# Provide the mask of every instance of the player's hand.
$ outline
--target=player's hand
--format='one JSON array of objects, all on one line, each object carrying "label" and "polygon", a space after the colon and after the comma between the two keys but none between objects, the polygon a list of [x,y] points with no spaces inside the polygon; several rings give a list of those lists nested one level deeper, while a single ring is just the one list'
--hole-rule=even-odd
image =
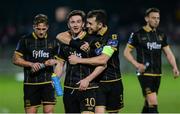
[{"label": "player's hand", "polygon": [[70,40],[71,40],[71,36],[69,32],[68,31],[64,31],[66,32],[59,33],[56,38],[61,42],[65,44],[69,44]]},{"label": "player's hand", "polygon": [[145,72],[145,65],[140,63],[138,63],[137,67],[136,65],[137,70],[141,73]]},{"label": "player's hand", "polygon": [[49,59],[45,61],[45,65],[48,66],[53,66],[57,64],[57,60],[53,59]]},{"label": "player's hand", "polygon": [[86,33],[87,32],[83,31],[79,33],[77,37],[80,39],[84,38],[86,34]]},{"label": "player's hand", "polygon": [[179,77],[179,70],[177,68],[173,68],[173,72],[174,76],[175,79]]},{"label": "player's hand", "polygon": [[79,89],[80,91],[84,91],[88,88],[89,84],[89,80],[85,78],[81,80],[77,83],[75,84],[79,84]]},{"label": "player's hand", "polygon": [[89,43],[87,42],[86,42],[82,45],[81,45],[80,49],[86,52],[88,52],[90,49]]},{"label": "player's hand", "polygon": [[68,58],[70,64],[74,64],[74,65],[79,63],[81,59],[82,58],[75,56],[77,55],[70,55]]},{"label": "player's hand", "polygon": [[32,71],[32,72],[36,72],[40,70],[41,68],[41,64],[43,63],[35,62],[37,63],[33,63],[31,67]]}]

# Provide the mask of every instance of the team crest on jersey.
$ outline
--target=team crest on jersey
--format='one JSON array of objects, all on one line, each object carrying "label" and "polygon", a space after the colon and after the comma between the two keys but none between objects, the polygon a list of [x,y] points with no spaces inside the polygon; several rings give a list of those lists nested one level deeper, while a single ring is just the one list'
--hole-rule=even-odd
[{"label": "team crest on jersey", "polygon": [[118,35],[117,37],[117,34],[112,34],[112,39],[117,39]]},{"label": "team crest on jersey", "polygon": [[50,49],[54,47],[53,46],[50,42],[50,44],[48,44],[48,48]]},{"label": "team crest on jersey", "polygon": [[159,36],[159,40],[162,41],[163,39],[163,38],[160,34]]},{"label": "team crest on jersey", "polygon": [[102,45],[98,42],[95,43],[96,48],[100,48],[101,46]]}]

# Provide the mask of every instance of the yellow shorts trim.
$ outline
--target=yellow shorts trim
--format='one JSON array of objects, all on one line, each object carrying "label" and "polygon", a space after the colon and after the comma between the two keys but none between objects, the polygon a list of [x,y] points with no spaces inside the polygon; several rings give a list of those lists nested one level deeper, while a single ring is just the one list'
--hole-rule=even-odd
[{"label": "yellow shorts trim", "polygon": [[99,82],[113,82],[121,80],[121,78],[117,79],[111,80],[102,80]]},{"label": "yellow shorts trim", "polygon": [[[78,89],[80,88],[76,87],[64,86],[64,88],[73,89]],[[96,86],[92,87],[88,87],[87,89],[95,89],[99,87],[100,86]]]},{"label": "yellow shorts trim", "polygon": [[28,106],[24,107],[27,109],[33,107],[37,108],[41,106],[41,103],[40,105]]},{"label": "yellow shorts trim", "polygon": [[81,114],[94,114],[94,112],[90,111],[85,111],[81,112]]},{"label": "yellow shorts trim", "polygon": [[40,85],[45,84],[52,83],[52,81],[50,81],[46,82],[36,83],[23,83],[26,85]]},{"label": "yellow shorts trim", "polygon": [[142,74],[145,76],[161,76],[161,74],[155,74],[147,73]]}]

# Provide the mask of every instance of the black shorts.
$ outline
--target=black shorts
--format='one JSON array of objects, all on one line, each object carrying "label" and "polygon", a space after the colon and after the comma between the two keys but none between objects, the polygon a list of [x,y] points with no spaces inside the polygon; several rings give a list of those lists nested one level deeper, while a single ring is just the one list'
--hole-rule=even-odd
[{"label": "black shorts", "polygon": [[66,113],[81,113],[86,111],[89,112],[95,112],[96,98],[95,100],[96,94],[96,90],[98,89],[88,89],[85,91],[80,91],[77,89],[64,88],[64,93],[63,97],[64,107]]},{"label": "black shorts", "polygon": [[45,105],[55,105],[56,101],[55,94],[55,92],[54,88],[50,82],[49,84],[33,85],[24,85],[24,107],[28,108],[29,107],[34,106],[38,106],[42,104]]},{"label": "black shorts", "polygon": [[118,112],[123,106],[124,108],[123,95],[123,87],[122,80],[117,80],[119,81],[111,82],[100,82],[99,88],[97,92],[97,99],[96,106],[104,106],[106,107],[106,111],[109,112]]},{"label": "black shorts", "polygon": [[155,92],[158,94],[159,86],[160,86],[161,76],[146,76],[140,75],[142,76],[138,76],[138,77],[140,84],[140,85],[142,89],[143,95],[146,96],[148,94]]}]

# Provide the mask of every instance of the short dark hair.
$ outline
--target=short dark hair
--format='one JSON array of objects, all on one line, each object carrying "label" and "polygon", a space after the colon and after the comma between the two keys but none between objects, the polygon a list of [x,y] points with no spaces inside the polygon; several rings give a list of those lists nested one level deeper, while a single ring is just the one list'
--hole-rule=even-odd
[{"label": "short dark hair", "polygon": [[88,12],[87,17],[88,18],[90,18],[95,17],[97,22],[101,22],[103,25],[103,26],[107,25],[107,15],[105,11],[101,9],[99,10],[93,10]]},{"label": "short dark hair", "polygon": [[39,14],[35,16],[34,19],[33,24],[36,25],[40,23],[46,23],[44,24],[48,25],[48,17],[46,15],[42,14]]},{"label": "short dark hair", "polygon": [[160,13],[160,10],[156,8],[148,8],[145,13],[145,17],[148,16],[151,12],[155,12]]},{"label": "short dark hair", "polygon": [[67,16],[67,21],[69,21],[69,19],[73,16],[77,15],[81,16],[83,22],[85,22],[85,18],[86,14],[85,15],[84,11],[80,10],[74,10],[70,12]]}]

